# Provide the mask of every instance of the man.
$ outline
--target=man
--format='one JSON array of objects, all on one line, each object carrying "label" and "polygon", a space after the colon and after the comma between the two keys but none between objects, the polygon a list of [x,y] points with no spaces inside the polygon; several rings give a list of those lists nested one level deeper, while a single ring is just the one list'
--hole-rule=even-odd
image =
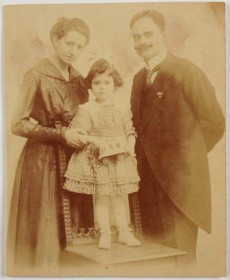
[{"label": "man", "polygon": [[180,58],[168,53],[164,38],[164,18],[159,12],[152,10],[147,10],[134,15],[130,23],[135,48],[138,55],[142,57],[147,65],[134,76],[131,101],[134,125],[138,134],[136,150],[141,181],[140,188],[140,202],[142,223],[144,235],[187,252],[188,260],[195,260],[198,227],[210,233],[211,229],[211,205],[210,182],[207,154],[221,138],[224,132],[224,118],[220,107],[216,99],[214,89],[210,82],[201,69],[187,60]]}]

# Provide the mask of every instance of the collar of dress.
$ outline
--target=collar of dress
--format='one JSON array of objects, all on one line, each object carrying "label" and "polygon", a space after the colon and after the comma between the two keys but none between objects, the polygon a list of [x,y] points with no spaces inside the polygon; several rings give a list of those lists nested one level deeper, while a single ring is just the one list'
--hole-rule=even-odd
[{"label": "collar of dress", "polygon": [[117,108],[115,109],[122,113],[127,112],[129,109],[128,104],[127,106],[123,104],[118,103],[113,100],[112,101],[110,104],[101,104],[95,101],[96,100],[91,100],[79,106],[80,107],[86,110],[91,113],[95,113],[99,111],[102,108],[111,107]]},{"label": "collar of dress", "polygon": [[61,80],[68,83],[69,82],[71,82],[77,78],[81,77],[80,73],[71,65],[70,66],[70,81],[65,80],[63,76],[56,66],[54,64],[49,58],[44,58],[38,63],[34,66],[36,71],[37,71],[43,75],[45,75],[56,79]]}]

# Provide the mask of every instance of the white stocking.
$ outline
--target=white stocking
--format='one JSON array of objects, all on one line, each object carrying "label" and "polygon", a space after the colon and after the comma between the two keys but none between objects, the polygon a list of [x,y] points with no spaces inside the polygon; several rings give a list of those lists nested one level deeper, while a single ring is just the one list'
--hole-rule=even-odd
[{"label": "white stocking", "polygon": [[98,247],[102,249],[109,249],[111,246],[111,237],[109,219],[109,197],[107,196],[98,196],[97,198],[96,196],[95,207],[96,215],[98,223],[98,227],[99,225],[101,235],[100,236]]},{"label": "white stocking", "polygon": [[95,200],[95,211],[98,224],[99,227],[101,231],[106,232],[110,231],[109,216],[109,197],[107,196],[97,196]]},{"label": "white stocking", "polygon": [[128,227],[125,205],[124,201],[123,196],[119,196],[115,197],[112,197],[111,200],[112,207],[116,223],[118,231],[119,231],[118,241],[122,243],[124,243],[128,246],[140,246],[140,242],[133,236]]},{"label": "white stocking", "polygon": [[116,224],[118,231],[124,230],[127,229],[128,225],[126,213],[125,205],[123,196],[118,196],[114,197],[111,197],[111,203],[114,216]]}]

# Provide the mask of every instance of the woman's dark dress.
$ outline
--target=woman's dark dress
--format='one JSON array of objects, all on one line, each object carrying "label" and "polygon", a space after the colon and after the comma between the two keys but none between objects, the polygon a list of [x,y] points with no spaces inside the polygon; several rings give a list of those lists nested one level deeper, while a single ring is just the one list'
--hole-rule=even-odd
[{"label": "woman's dark dress", "polygon": [[[66,242],[65,238],[64,223],[62,203],[62,180],[59,167],[64,165],[60,161],[58,150],[61,145],[65,150],[66,154],[68,154],[64,141],[63,134],[65,127],[69,124],[76,112],[80,103],[85,103],[88,99],[88,93],[84,87],[82,77],[74,68],[70,67],[70,82],[66,81],[52,62],[48,59],[43,59],[30,69],[25,76],[20,89],[20,95],[16,105],[17,109],[14,115],[12,129],[14,134],[28,138],[19,160],[16,173],[10,212],[8,235],[8,257],[11,262],[15,261],[17,265],[24,266],[30,265],[35,266],[45,263],[50,263],[58,258],[60,248],[64,248]],[[31,118],[37,121],[37,123],[31,121]]]}]

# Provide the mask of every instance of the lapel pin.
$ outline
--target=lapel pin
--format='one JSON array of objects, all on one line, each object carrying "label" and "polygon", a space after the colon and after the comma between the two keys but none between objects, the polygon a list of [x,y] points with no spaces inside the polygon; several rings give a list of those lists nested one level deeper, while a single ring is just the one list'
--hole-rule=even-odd
[{"label": "lapel pin", "polygon": [[160,98],[162,98],[163,94],[163,92],[157,92],[157,96]]}]

